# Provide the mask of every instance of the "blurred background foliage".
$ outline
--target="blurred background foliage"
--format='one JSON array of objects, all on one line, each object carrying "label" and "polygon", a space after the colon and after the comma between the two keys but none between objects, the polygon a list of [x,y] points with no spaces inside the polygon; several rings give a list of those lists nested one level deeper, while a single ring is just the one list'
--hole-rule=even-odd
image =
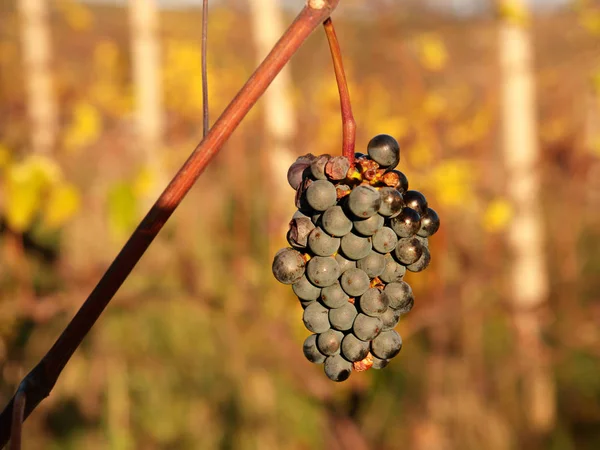
[{"label": "blurred background foliage", "polygon": [[[455,15],[420,2],[342,1],[336,16],[358,128],[357,148],[360,152],[375,133],[390,133],[403,144],[401,168],[442,217],[442,231],[431,240],[433,261],[428,271],[408,278],[416,294],[416,307],[398,326],[405,343],[402,353],[386,370],[353,375],[349,382],[336,386],[303,357],[301,309],[290,288],[276,284],[270,270],[272,254],[285,244],[286,223],[294,210],[293,192],[272,169],[272,142],[266,137],[263,104],[259,102],[181,205],[66,368],[54,390],[25,424],[25,448],[88,449],[312,449],[600,449],[600,36],[600,3],[580,0],[543,13],[504,7],[497,16],[489,6],[470,16]],[[53,0],[49,2],[53,91],[58,105],[56,142],[49,153],[32,152],[17,2],[0,2],[0,401],[5,405],[23,376],[37,363],[81,304],[141,218],[165,176],[170,178],[202,137],[200,10],[193,6],[160,10],[159,25],[164,131],[156,156],[161,176],[140,152],[134,131],[134,90],[126,4]],[[512,261],[504,235],[516,212],[507,195],[500,151],[497,21],[501,17],[527,23],[533,37],[539,126],[541,193],[549,298],[535,313],[543,325],[543,340],[555,389],[556,413],[550,428],[541,433],[527,426],[518,338],[515,332],[508,274]],[[290,139],[292,155],[341,151],[339,100],[324,34],[318,29],[291,61],[291,97],[298,132]],[[257,59],[247,1],[217,1],[210,10],[209,72],[211,111],[214,120],[252,72]],[[293,18],[293,11],[283,11],[285,24]]]}]

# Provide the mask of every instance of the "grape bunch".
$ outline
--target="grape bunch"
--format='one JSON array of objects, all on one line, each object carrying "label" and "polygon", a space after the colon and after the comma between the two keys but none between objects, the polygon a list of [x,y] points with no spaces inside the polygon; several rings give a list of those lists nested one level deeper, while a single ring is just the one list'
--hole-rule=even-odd
[{"label": "grape bunch", "polygon": [[282,283],[291,285],[304,310],[303,323],[312,334],[305,340],[303,348],[306,359],[317,364],[324,364],[325,374],[333,381],[345,381],[353,370],[382,369],[401,351],[402,337],[394,330],[401,316],[409,312],[414,304],[412,289],[404,280],[406,271],[420,272],[430,264],[428,237],[437,232],[440,222],[437,213],[429,207],[425,195],[409,189],[407,176],[395,169],[400,160],[400,149],[396,139],[387,135],[378,135],[369,142],[366,154],[356,153],[353,168],[347,157],[309,154],[298,158],[288,171],[288,182],[296,191],[295,203],[298,209],[292,218],[287,236],[290,247],[281,249],[275,256],[272,268],[275,278]]}]

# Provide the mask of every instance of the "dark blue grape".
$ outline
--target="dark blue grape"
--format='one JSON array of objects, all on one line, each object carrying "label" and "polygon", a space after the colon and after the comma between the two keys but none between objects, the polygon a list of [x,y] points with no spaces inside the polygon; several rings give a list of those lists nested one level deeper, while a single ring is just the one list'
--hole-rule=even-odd
[{"label": "dark blue grape", "polygon": [[370,278],[374,278],[382,274],[385,269],[386,265],[386,261],[384,256],[376,252],[372,251],[364,258],[360,259],[357,263],[357,267],[365,272]]},{"label": "dark blue grape", "polygon": [[391,136],[383,134],[374,137],[368,144],[368,155],[383,168],[388,168],[392,169],[396,167],[400,160],[400,150],[398,142]]},{"label": "dark blue grape", "polygon": [[308,305],[304,311],[303,316],[303,320],[304,324],[308,330],[314,333],[322,333],[330,329],[330,326],[328,318],[328,312],[329,310],[317,302],[313,302]]},{"label": "dark blue grape", "polygon": [[329,319],[331,327],[342,331],[351,330],[354,320],[358,313],[355,307],[352,303],[346,302],[343,306],[333,309],[329,310]]},{"label": "dark blue grape", "polygon": [[374,338],[371,344],[371,352],[377,357],[381,359],[390,359],[396,356],[400,351],[402,347],[402,340],[399,334],[394,330],[381,332],[376,338]]},{"label": "dark blue grape", "polygon": [[391,227],[398,236],[402,238],[415,236],[414,235],[418,232],[421,225],[420,216],[415,210],[408,208],[404,208],[399,215],[391,219],[390,224]]},{"label": "dark blue grape", "polygon": [[403,238],[399,240],[394,253],[397,259],[401,264],[408,265],[412,264],[418,261],[422,254],[425,248],[418,239],[413,237],[409,238]]},{"label": "dark blue grape", "polygon": [[383,227],[385,219],[381,215],[377,214],[367,219],[361,220],[356,220],[353,222],[355,231],[361,235],[366,236],[371,236]]},{"label": "dark blue grape", "polygon": [[338,264],[334,258],[330,257],[325,257],[315,256],[309,260],[306,271],[308,279],[314,284],[319,287],[326,287],[334,284],[340,275],[340,269]]},{"label": "dark blue grape", "polygon": [[311,184],[306,191],[306,200],[309,206],[318,211],[325,211],[330,207],[335,205],[337,200],[337,192],[335,186],[327,180],[317,180]]},{"label": "dark blue grape", "polygon": [[292,285],[292,288],[295,294],[302,300],[314,301],[314,300],[318,299],[321,294],[321,289],[313,284],[308,280],[306,276],[302,276],[301,279]]},{"label": "dark blue grape", "polygon": [[386,217],[394,217],[399,214],[404,206],[404,201],[401,193],[397,189],[390,187],[383,187],[379,189],[381,200],[381,205],[379,210],[379,214]]},{"label": "dark blue grape", "polygon": [[321,364],[325,362],[326,356],[321,353],[318,349],[316,343],[317,337],[316,333],[312,335],[308,336],[304,342],[303,346],[303,350],[304,354],[308,361],[317,364]]},{"label": "dark blue grape", "polygon": [[382,331],[388,331],[394,329],[397,325],[402,314],[397,310],[391,308],[387,308],[385,312],[379,317],[383,324]]},{"label": "dark blue grape", "polygon": [[407,270],[414,272],[420,272],[424,270],[429,266],[431,259],[430,252],[427,247],[423,247],[423,251],[421,257],[414,263],[406,266]]},{"label": "dark blue grape", "polygon": [[372,367],[374,369],[382,369],[386,367],[389,363],[390,360],[382,359],[380,359],[372,355],[373,364]]},{"label": "dark blue grape", "polygon": [[391,228],[387,227],[383,227],[375,233],[372,237],[372,245],[374,250],[382,254],[387,254],[395,249],[398,241],[398,236]]},{"label": "dark blue grape", "polygon": [[428,208],[425,214],[421,218],[421,225],[419,230],[417,234],[421,237],[427,237],[431,236],[437,232],[440,226],[440,220],[438,215],[432,208]]},{"label": "dark blue grape", "polygon": [[352,229],[353,225],[351,220],[346,215],[341,206],[332,206],[323,213],[321,223],[324,230],[332,236],[341,237],[349,233]]},{"label": "dark blue grape", "polygon": [[388,309],[389,301],[386,294],[377,288],[370,288],[359,298],[359,307],[362,313],[372,317],[376,317],[380,316]]},{"label": "dark blue grape", "polygon": [[299,252],[290,248],[282,249],[275,255],[272,267],[272,272],[277,280],[284,284],[292,284],[300,280],[300,279],[304,274],[306,265],[303,257]]},{"label": "dark blue grape", "polygon": [[287,237],[288,237],[288,241],[292,247],[299,249],[304,249],[307,245],[308,237],[311,232],[315,227],[310,218],[305,216],[303,217],[295,217],[291,219],[290,226]]},{"label": "dark blue grape", "polygon": [[423,215],[427,212],[428,208],[428,204],[426,199],[424,195],[420,192],[413,190],[409,190],[403,195],[406,206],[416,211],[419,215]]},{"label": "dark blue grape", "polygon": [[344,381],[350,377],[352,370],[352,363],[346,360],[340,355],[336,355],[327,357],[324,364],[324,370],[327,377],[333,381],[340,382]]},{"label": "dark blue grape", "polygon": [[308,237],[308,246],[313,253],[318,256],[332,256],[339,248],[341,239],[330,236],[319,227],[315,227]]},{"label": "dark blue grape", "polygon": [[317,347],[320,352],[325,355],[330,356],[336,355],[340,353],[340,347],[344,334],[338,331],[331,329],[320,334],[317,338]]},{"label": "dark blue grape", "polygon": [[377,317],[373,317],[360,313],[359,313],[356,318],[353,325],[353,334],[359,339],[365,341],[369,341],[373,339],[379,335],[383,326],[382,321]]},{"label": "dark blue grape", "polygon": [[339,282],[336,282],[330,286],[323,288],[321,292],[321,299],[324,305],[330,308],[338,308],[348,303],[349,298],[348,296],[341,287]]},{"label": "dark blue grape", "polygon": [[320,180],[326,180],[327,178],[325,174],[325,167],[331,157],[331,156],[326,154],[315,157],[317,158],[311,162],[310,166],[310,170],[311,174],[315,179]]},{"label": "dark blue grape", "polygon": [[342,237],[340,247],[345,257],[354,260],[362,259],[370,253],[372,249],[372,241],[370,237],[362,237],[352,232]]},{"label": "dark blue grape", "polygon": [[397,263],[389,254],[385,256],[386,265],[383,273],[378,276],[385,283],[390,283],[399,281],[403,281],[402,280],[406,272],[406,267]]},{"label": "dark blue grape", "polygon": [[368,218],[376,214],[379,210],[381,203],[381,199],[378,191],[374,187],[367,185],[361,185],[354,188],[348,197],[348,207],[355,216],[362,219]]},{"label": "dark blue grape", "polygon": [[414,298],[412,290],[409,284],[403,281],[390,283],[385,287],[384,292],[386,293],[389,300],[389,306],[394,309],[399,310],[403,313],[409,312],[414,302]]},{"label": "dark blue grape", "polygon": [[299,157],[290,167],[287,174],[287,178],[290,185],[294,190],[298,189],[302,181],[304,172],[311,164],[311,163],[315,158],[315,156],[311,154],[307,154],[307,155]]},{"label": "dark blue grape", "polygon": [[362,341],[352,334],[348,334],[343,338],[341,346],[341,353],[344,358],[352,362],[361,361],[366,358],[369,352],[370,346],[369,342]]},{"label": "dark blue grape", "polygon": [[350,269],[344,272],[341,278],[340,283],[343,289],[348,295],[352,297],[356,297],[361,295],[369,289],[370,285],[370,281],[368,275],[362,270],[357,268],[355,269]]}]

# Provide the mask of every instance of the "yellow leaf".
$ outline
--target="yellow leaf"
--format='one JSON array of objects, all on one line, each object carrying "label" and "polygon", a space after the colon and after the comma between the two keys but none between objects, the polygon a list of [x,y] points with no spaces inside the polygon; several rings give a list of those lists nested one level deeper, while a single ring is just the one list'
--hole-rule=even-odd
[{"label": "yellow leaf", "polygon": [[435,168],[432,174],[432,185],[436,191],[436,197],[443,206],[450,206],[463,207],[469,205],[469,202],[465,202],[465,199],[474,194],[475,176],[476,171],[472,163],[466,160],[456,159],[444,161]]},{"label": "yellow leaf", "polygon": [[8,166],[9,165],[12,158],[11,152],[7,147],[0,143],[0,169],[2,169]]},{"label": "yellow leaf", "polygon": [[68,126],[65,135],[65,139],[64,146],[69,150],[73,150],[90,145],[98,139],[102,130],[102,118],[100,114],[94,106],[85,102],[80,102],[74,106],[72,121]]},{"label": "yellow leaf", "polygon": [[419,57],[423,66],[427,69],[433,71],[441,71],[446,65],[448,58],[446,47],[442,40],[437,36],[429,34],[420,38],[419,43]]},{"label": "yellow leaf", "polygon": [[7,222],[12,229],[19,232],[24,231],[30,227],[36,217],[41,205],[42,183],[36,177],[35,171],[31,165],[23,164],[16,164],[7,169],[6,184],[5,213]]},{"label": "yellow leaf", "polygon": [[498,13],[501,18],[508,22],[516,24],[521,25],[527,24],[529,20],[529,13],[526,6],[521,1],[517,2],[506,0],[500,4]]},{"label": "yellow leaf", "polygon": [[71,0],[63,0],[58,3],[59,8],[63,14],[68,25],[75,30],[82,31],[88,30],[93,24],[93,15],[87,8],[78,2]]},{"label": "yellow leaf", "polygon": [[133,187],[132,187],[134,195],[138,197],[143,197],[151,193],[153,189],[158,178],[157,175],[156,170],[149,166],[144,166],[138,173],[133,181]]},{"label": "yellow leaf", "polygon": [[49,193],[49,197],[45,205],[43,219],[45,225],[51,228],[57,228],[61,226],[66,222],[79,210],[80,202],[80,196],[75,186],[67,183],[63,183],[54,187]]},{"label": "yellow leaf", "polygon": [[506,199],[494,199],[487,207],[482,218],[482,227],[488,232],[492,233],[504,230],[512,218],[514,214],[512,205]]}]

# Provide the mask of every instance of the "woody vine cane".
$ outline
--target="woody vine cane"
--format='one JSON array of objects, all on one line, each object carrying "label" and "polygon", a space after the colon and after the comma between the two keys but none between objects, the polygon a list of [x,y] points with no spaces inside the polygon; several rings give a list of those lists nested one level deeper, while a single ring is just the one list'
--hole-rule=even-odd
[{"label": "woody vine cane", "polygon": [[[0,415],[0,446],[7,445],[15,419],[15,432],[20,432],[21,416],[24,421],[43,399],[49,395],[64,367],[89,331],[181,201],[207,166],[273,80],[314,29],[324,22],[338,5],[339,0],[308,0],[306,5],[260,65],[225,110],[160,196],[129,239],[79,310],[49,351],[21,382],[16,393]],[[20,402],[24,403],[22,416],[19,410]]]}]

